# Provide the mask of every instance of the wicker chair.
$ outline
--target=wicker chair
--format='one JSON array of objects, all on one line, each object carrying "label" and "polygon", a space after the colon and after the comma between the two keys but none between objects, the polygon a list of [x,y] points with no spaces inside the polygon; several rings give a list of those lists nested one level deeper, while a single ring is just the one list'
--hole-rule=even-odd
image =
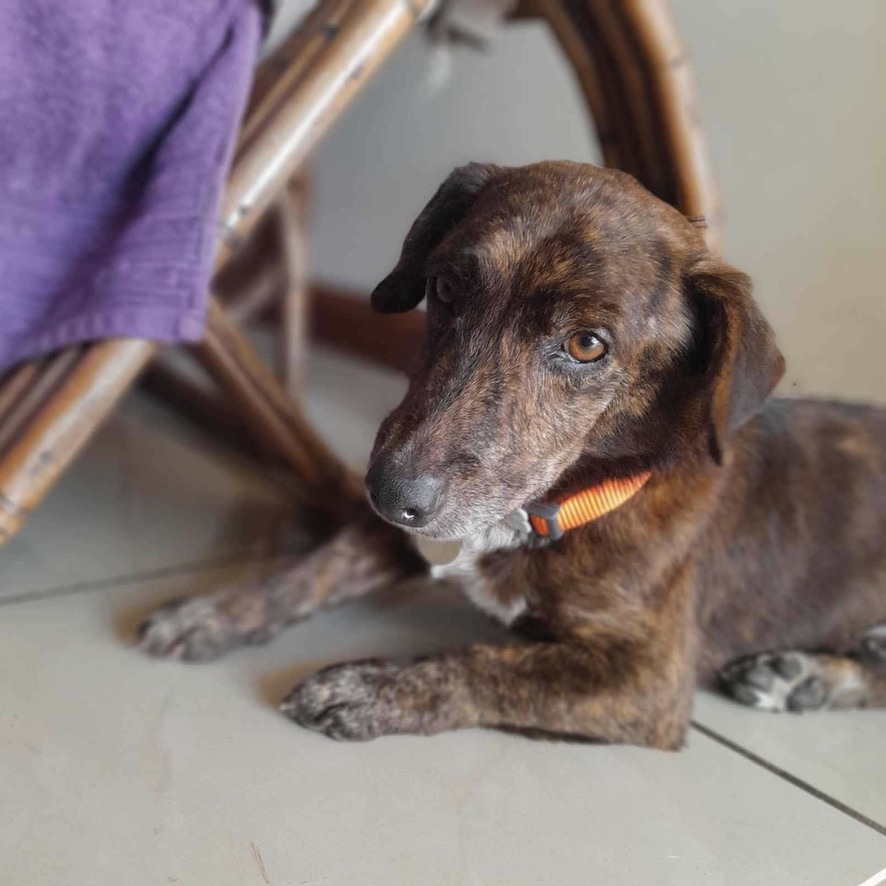
[{"label": "wicker chair", "polygon": [[[303,352],[306,283],[300,254],[304,226],[297,172],[316,142],[431,5],[428,0],[323,0],[295,34],[258,69],[223,207],[217,270],[221,273],[261,220],[272,212],[282,233],[286,293],[281,326],[281,381],[260,358],[234,322],[252,315],[264,299],[247,291],[225,306],[214,294],[210,299],[205,338],[188,349],[228,396],[226,400],[203,397],[202,412],[221,425],[229,403],[240,413],[237,422],[296,477],[308,497],[346,499],[360,495],[359,483],[312,429],[296,401]],[[664,0],[530,0],[515,13],[515,18],[541,17],[548,22],[575,71],[594,124],[605,162],[632,173],[654,193],[706,227],[709,244],[717,247],[721,225],[717,194],[695,112],[692,76]],[[0,545],[13,536],[136,380],[157,359],[160,345],[144,339],[109,339],[65,350],[19,367],[0,380]],[[168,370],[154,370],[154,383],[168,393],[183,390]],[[201,397],[190,391],[185,399],[193,409]]]}]

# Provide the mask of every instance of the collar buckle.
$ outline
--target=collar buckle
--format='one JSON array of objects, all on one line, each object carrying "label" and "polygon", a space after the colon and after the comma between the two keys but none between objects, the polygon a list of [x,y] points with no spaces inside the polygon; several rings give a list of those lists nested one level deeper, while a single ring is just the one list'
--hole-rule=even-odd
[{"label": "collar buckle", "polygon": [[535,534],[539,537],[549,541],[556,541],[564,535],[564,531],[559,522],[560,504],[548,504],[540,502],[536,502],[526,506],[525,509],[528,515],[530,524]]}]

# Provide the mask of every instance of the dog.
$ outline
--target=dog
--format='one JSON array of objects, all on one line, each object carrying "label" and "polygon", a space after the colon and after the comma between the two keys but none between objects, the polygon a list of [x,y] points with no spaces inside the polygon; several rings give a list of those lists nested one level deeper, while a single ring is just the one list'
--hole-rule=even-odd
[{"label": "dog", "polygon": [[[414,222],[395,270],[373,291],[372,305],[381,312],[408,311],[427,299],[427,334],[422,356],[403,401],[378,431],[366,482],[371,507],[289,572],[254,590],[235,589],[167,606],[144,623],[140,643],[152,654],[205,660],[243,643],[264,642],[290,622],[429,568],[409,542],[410,535],[461,541],[458,557],[432,574],[460,582],[471,599],[515,631],[514,643],[478,645],[404,664],[374,660],[337,665],[315,673],[295,688],[281,709],[299,724],[342,740],[483,726],[677,750],[685,741],[695,686],[719,686],[743,704],[774,711],[886,706],[886,409],[828,402],[769,398],[784,372],[784,360],[754,299],[748,277],[709,252],[697,227],[622,172],[574,163],[548,162],[517,168],[473,164],[454,170]],[[839,359],[840,341],[822,335],[822,359]]]}]

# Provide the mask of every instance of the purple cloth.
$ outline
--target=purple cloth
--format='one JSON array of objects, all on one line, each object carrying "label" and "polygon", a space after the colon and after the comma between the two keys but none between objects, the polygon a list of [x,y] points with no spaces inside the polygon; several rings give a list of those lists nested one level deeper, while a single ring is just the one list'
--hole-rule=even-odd
[{"label": "purple cloth", "polygon": [[261,36],[262,15],[252,0],[0,0],[0,371],[17,362],[77,342],[120,335],[174,341],[199,339],[203,329],[206,293],[215,249],[220,197]]}]

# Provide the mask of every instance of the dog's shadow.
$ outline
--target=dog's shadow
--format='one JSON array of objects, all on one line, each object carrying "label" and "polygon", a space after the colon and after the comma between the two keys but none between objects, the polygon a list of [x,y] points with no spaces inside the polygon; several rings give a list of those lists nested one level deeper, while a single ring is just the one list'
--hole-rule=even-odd
[{"label": "dog's shadow", "polygon": [[[387,630],[408,638],[407,642],[381,643],[367,655],[358,655],[350,658],[381,658],[405,663],[414,657],[479,642],[502,643],[519,639],[468,603],[457,589],[421,577],[396,584],[356,603],[344,605],[361,606],[368,616],[384,618]],[[290,693],[294,686],[318,670],[348,660],[346,655],[340,658],[305,660],[261,674],[255,681],[256,693],[263,703],[276,707]],[[319,613],[313,618],[323,618],[325,614]]]},{"label": "dog's shadow", "polygon": [[294,687],[328,663],[324,662],[311,663],[301,662],[297,664],[262,674],[255,680],[255,694],[259,701],[265,706],[276,709],[285,698],[290,694]]}]

